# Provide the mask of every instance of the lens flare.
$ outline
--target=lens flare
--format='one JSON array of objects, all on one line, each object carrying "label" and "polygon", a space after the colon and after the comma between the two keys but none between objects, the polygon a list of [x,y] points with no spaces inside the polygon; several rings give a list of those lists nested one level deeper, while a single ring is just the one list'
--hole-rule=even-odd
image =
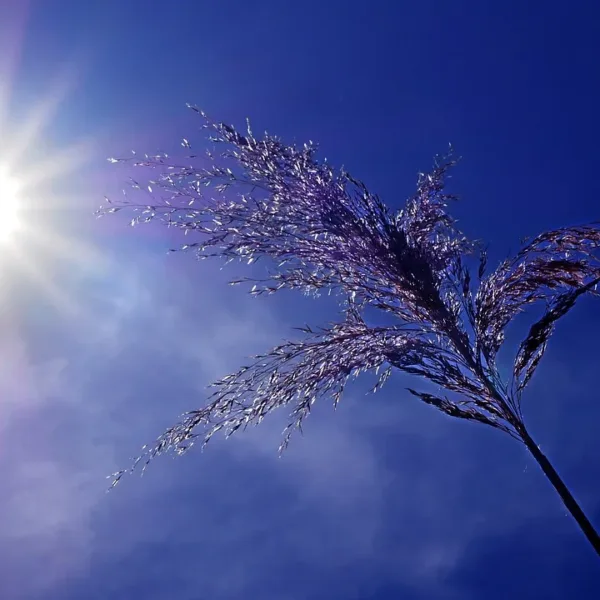
[{"label": "lens flare", "polygon": [[10,174],[10,169],[6,166],[0,166],[0,241],[6,240],[19,226],[19,194],[21,187],[18,180]]}]

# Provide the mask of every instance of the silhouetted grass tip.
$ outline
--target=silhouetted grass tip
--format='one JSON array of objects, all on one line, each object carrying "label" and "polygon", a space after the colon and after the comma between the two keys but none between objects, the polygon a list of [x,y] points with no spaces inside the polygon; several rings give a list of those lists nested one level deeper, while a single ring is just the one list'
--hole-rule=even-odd
[{"label": "silhouetted grass tip", "polygon": [[[446,179],[457,162],[452,150],[437,158],[431,172],[419,176],[415,193],[398,212],[391,210],[359,180],[319,159],[315,144],[288,145],[268,133],[256,138],[248,125],[245,131],[212,120],[193,106],[216,149],[196,156],[188,140],[183,140],[184,156],[159,155],[110,160],[134,165],[153,176],[143,182],[131,179],[132,190],[116,203],[108,200],[98,215],[129,209],[133,224],[158,221],[180,230],[188,239],[180,249],[194,251],[199,258],[213,257],[249,263],[268,258],[263,278],[233,281],[248,284],[253,295],[269,294],[288,287],[313,295],[325,290],[339,294],[344,318],[323,328],[302,327],[300,338],[281,344],[213,384],[213,392],[205,406],[189,412],[147,449],[136,465],[168,450],[183,453],[198,440],[206,444],[216,432],[231,433],[257,423],[275,409],[286,405],[292,413],[280,448],[286,447],[291,432],[300,427],[318,398],[331,398],[337,405],[348,379],[368,370],[379,372],[378,389],[395,368],[436,384],[437,394],[410,389],[411,394],[451,416],[478,421],[523,440],[525,433],[521,410],[522,393],[537,368],[556,323],[585,292],[595,293],[600,277],[600,265],[594,254],[600,243],[600,230],[596,224],[558,229],[538,235],[489,273],[486,254],[480,243],[471,242],[459,231],[447,208],[454,197],[446,192]],[[508,324],[529,305],[540,302],[546,309],[517,349],[512,378],[504,382],[495,363]],[[385,327],[368,325],[364,310],[376,309],[394,317],[394,324]],[[123,471],[114,475],[114,484],[121,478]]]}]

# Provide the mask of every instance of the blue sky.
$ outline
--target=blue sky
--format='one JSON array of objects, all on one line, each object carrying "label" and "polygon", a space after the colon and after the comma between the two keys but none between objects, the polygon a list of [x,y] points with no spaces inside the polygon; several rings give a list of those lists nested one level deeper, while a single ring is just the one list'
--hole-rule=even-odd
[{"label": "blue sky", "polygon": [[[127,228],[119,219],[95,220],[92,213],[105,195],[118,189],[126,174],[105,163],[108,155],[176,148],[180,137],[199,137],[185,102],[197,103],[217,119],[239,123],[250,116],[256,131],[266,129],[291,141],[317,140],[330,161],[347,168],[396,208],[413,192],[416,176],[450,140],[464,158],[452,184],[462,198],[453,211],[469,236],[488,240],[494,261],[516,247],[521,237],[551,228],[600,218],[600,181],[596,175],[600,92],[600,11],[594,2],[351,1],[160,2],[3,0],[0,4],[0,89],[11,94],[2,122],[21,134],[36,118],[44,124],[19,162],[24,173],[45,161],[57,165],[57,174],[30,190],[27,226],[2,252],[0,363],[0,597],[8,599],[47,600],[110,599],[413,600],[598,597],[600,563],[536,465],[512,439],[487,428],[448,418],[406,396],[406,378],[396,377],[381,395],[365,396],[360,385],[350,390],[336,414],[324,404],[281,460],[276,456],[282,420],[277,416],[250,432],[183,458],[157,460],[143,478],[131,477],[108,495],[106,475],[116,470],[182,412],[203,403],[205,385],[239,366],[249,354],[267,349],[305,322],[324,323],[332,306],[300,298],[254,299],[224,284],[234,271],[165,250],[173,245],[173,233]],[[600,410],[596,391],[600,313],[593,299],[586,299],[562,323],[528,393],[524,412],[534,437],[555,464],[593,521],[600,526],[600,441],[597,435]],[[13,137],[4,130],[1,153],[9,152]],[[524,324],[508,333],[515,341]]]}]

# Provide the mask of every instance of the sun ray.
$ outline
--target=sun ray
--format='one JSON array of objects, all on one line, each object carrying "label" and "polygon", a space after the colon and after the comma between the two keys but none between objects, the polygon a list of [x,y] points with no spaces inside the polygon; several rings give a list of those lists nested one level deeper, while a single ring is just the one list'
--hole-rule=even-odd
[{"label": "sun ray", "polygon": [[32,188],[57,177],[66,175],[75,171],[86,164],[91,156],[91,143],[86,141],[82,141],[57,151],[51,158],[41,161],[30,167],[27,172],[26,179],[28,188]]},{"label": "sun ray", "polygon": [[29,9],[27,0],[24,1],[12,7],[7,16],[4,10],[0,32],[0,140],[4,137],[4,129],[7,124],[9,112],[9,106],[11,95],[11,84],[16,74],[23,46],[23,41]]},{"label": "sun ray", "polygon": [[82,315],[82,309],[52,278],[47,272],[45,265],[36,263],[29,254],[21,248],[17,248],[13,250],[13,258],[17,261],[22,274],[34,282],[41,295],[49,300],[54,308],[66,314],[76,317]]},{"label": "sun ray", "polygon": [[35,142],[57,112],[62,102],[64,101],[71,86],[71,81],[68,77],[63,77],[51,88],[52,92],[45,97],[30,114],[18,132],[11,137],[11,145],[5,158],[9,163],[16,164],[22,162],[23,158],[31,149]]},{"label": "sun ray", "polygon": [[20,224],[19,219],[19,195],[21,187],[19,180],[12,175],[8,167],[4,165],[0,164],[0,241],[9,237],[13,232],[17,230]]}]

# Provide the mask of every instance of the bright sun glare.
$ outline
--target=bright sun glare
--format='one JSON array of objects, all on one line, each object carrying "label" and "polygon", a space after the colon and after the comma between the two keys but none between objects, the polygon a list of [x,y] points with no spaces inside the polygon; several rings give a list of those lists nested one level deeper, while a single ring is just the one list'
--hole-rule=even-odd
[{"label": "bright sun glare", "polygon": [[[96,248],[76,233],[71,234],[74,224],[82,221],[76,208],[80,205],[86,215],[92,212],[73,191],[81,182],[72,177],[92,157],[90,144],[85,140],[74,140],[66,146],[55,146],[52,140],[72,138],[70,131],[60,126],[69,115],[61,110],[61,119],[54,120],[70,92],[78,87],[84,66],[81,56],[69,58],[66,63],[57,66],[55,73],[46,73],[33,87],[41,92],[34,96],[34,104],[13,94],[13,86],[19,74],[20,60],[26,25],[26,10],[8,11],[6,18],[0,9],[0,135],[0,304],[6,294],[9,298],[12,286],[4,285],[6,277],[25,278],[32,281],[54,306],[71,314],[84,310],[54,281],[52,265],[76,264],[87,270],[91,265],[104,264]],[[94,144],[99,142],[103,132],[94,132]],[[26,81],[35,79],[32,72]],[[40,91],[47,86],[47,92]]]},{"label": "bright sun glare", "polygon": [[10,170],[5,166],[0,166],[0,242],[6,239],[19,227],[19,196],[20,186],[19,181],[10,174]]}]

